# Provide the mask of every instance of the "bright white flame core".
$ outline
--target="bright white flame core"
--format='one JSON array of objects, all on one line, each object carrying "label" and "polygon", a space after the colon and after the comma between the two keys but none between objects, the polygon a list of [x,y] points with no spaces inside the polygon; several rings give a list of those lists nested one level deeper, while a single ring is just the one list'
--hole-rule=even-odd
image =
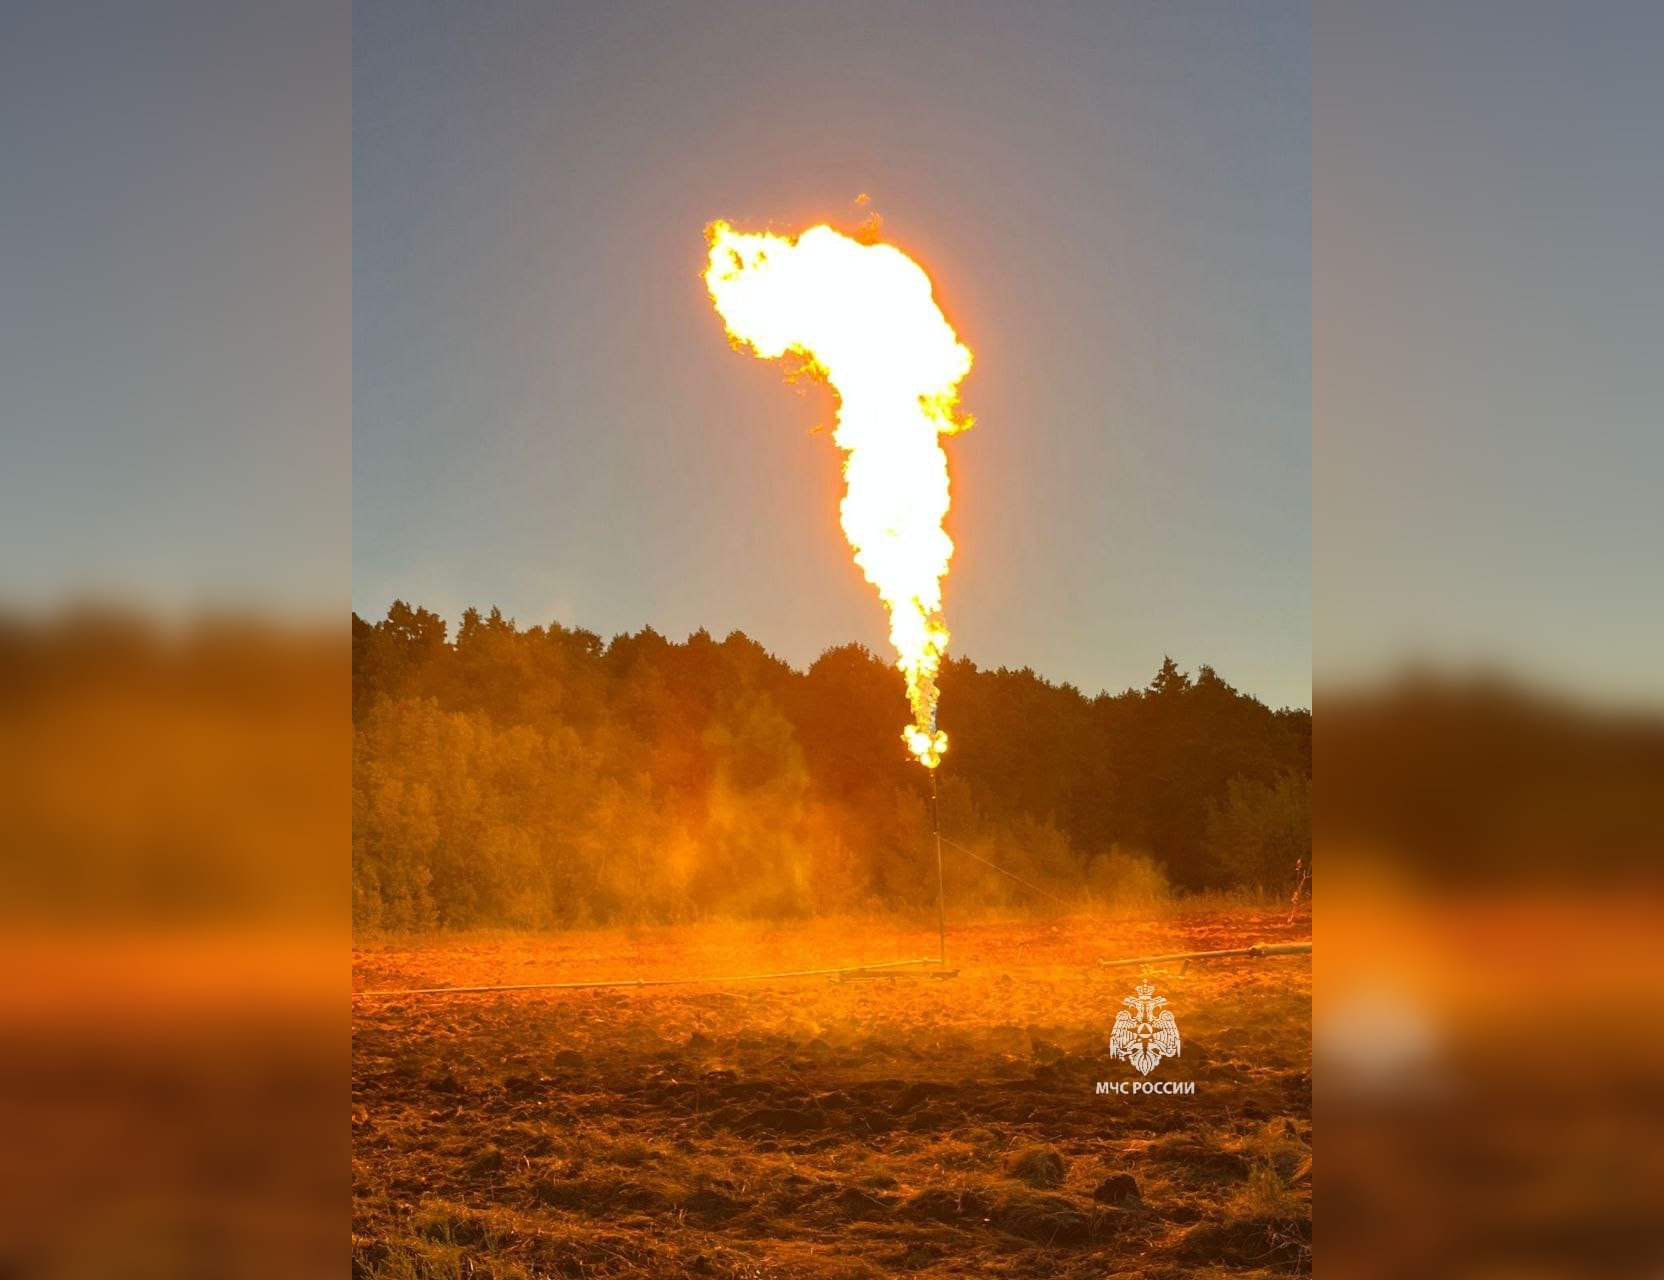
[{"label": "bright white flame core", "polygon": [[917,264],[893,246],[864,243],[820,225],[795,238],[738,232],[720,221],[709,228],[710,256],[705,282],[736,346],[748,345],[763,359],[798,353],[827,378],[840,399],[834,442],[846,452],[841,522],[858,564],[889,610],[890,633],[906,683],[913,721],[902,734],[910,752],[928,768],[936,768],[948,741],[936,725],[937,678],[949,636],[943,620],[941,587],[954,547],[941,525],[951,503],[947,460],[937,438],[969,425],[955,413],[958,386],[973,362],[932,296],[931,281]]}]

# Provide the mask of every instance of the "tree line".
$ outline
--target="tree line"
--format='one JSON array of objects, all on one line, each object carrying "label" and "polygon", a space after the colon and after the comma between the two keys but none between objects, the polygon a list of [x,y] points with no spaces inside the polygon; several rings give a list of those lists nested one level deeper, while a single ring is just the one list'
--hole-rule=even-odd
[{"label": "tree line", "polygon": [[[453,640],[439,615],[399,600],[374,624],[353,614],[353,919],[357,929],[543,928],[727,914],[770,917],[913,908],[935,900],[928,776],[908,757],[898,734],[906,712],[900,672],[858,644],[829,649],[801,673],[738,631],[719,641],[702,630],[677,643],[649,629],[611,638],[557,624],[521,628],[497,611],[464,613]],[[1203,665],[1190,675],[1168,658],[1147,687],[1091,697],[1033,673],[949,659],[941,674],[942,708],[952,747],[938,775],[941,830],[956,844],[1019,878],[950,854],[947,891],[956,903],[1014,908],[1042,900],[1129,899],[1240,885],[1280,888],[1310,850],[1312,714],[1267,708]]]}]

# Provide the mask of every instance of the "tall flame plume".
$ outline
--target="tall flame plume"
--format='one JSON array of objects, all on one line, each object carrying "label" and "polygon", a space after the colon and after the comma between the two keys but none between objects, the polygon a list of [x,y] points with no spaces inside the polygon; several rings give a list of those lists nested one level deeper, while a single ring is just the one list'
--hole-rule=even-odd
[{"label": "tall flame plume", "polygon": [[890,636],[905,678],[912,719],[902,735],[908,749],[928,770],[938,767],[948,739],[937,726],[937,678],[950,636],[943,619],[941,580],[947,573],[954,546],[942,526],[951,501],[947,461],[938,439],[970,425],[957,411],[957,388],[973,361],[932,296],[931,281],[918,264],[893,246],[856,240],[821,224],[795,237],[737,231],[720,220],[707,228],[710,250],[705,282],[733,344],[768,360],[795,353],[832,385],[839,402],[834,442],[846,452],[841,523],[858,565],[889,611]]}]

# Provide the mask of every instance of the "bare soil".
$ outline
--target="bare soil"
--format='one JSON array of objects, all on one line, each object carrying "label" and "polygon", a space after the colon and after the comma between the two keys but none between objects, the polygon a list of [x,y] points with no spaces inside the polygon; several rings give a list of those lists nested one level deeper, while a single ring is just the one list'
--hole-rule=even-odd
[{"label": "bare soil", "polygon": [[[1082,918],[984,923],[949,930],[949,978],[804,979],[623,989],[357,999],[353,1027],[354,1276],[1051,1277],[1265,1276],[1310,1273],[1310,957],[1103,968],[1098,959],[1310,937],[1310,919],[1287,923],[1280,912],[1216,911],[1148,919]],[[821,921],[792,926],[731,925],[360,946],[354,953],[354,989],[729,975],[931,956],[935,931],[902,922]],[[1192,1095],[1098,1095],[1096,1082],[1145,1079],[1106,1049],[1115,1014],[1143,975],[1170,1001],[1183,1047],[1147,1078],[1196,1083]]]}]

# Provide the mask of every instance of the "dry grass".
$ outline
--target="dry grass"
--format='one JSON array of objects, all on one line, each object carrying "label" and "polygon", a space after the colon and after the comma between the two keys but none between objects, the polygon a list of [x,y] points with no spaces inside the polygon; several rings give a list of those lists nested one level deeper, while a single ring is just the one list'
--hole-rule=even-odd
[{"label": "dry grass", "polygon": [[[1151,1078],[1196,1081],[1193,1097],[1095,1095],[1096,1080],[1134,1078],[1106,1053],[1109,1028],[1138,971],[1100,969],[1099,956],[1210,948],[1309,935],[1309,920],[1288,928],[1279,912],[1240,909],[1142,920],[1099,918],[974,923],[949,935],[957,979],[798,980],[772,983],[363,1001],[355,1009],[353,1079],[355,1277],[570,1276],[886,1277],[900,1274],[1157,1277],[1296,1274],[1310,1271],[1310,1188],[1299,1169],[1310,1153],[1310,964],[1307,958],[1168,966],[1150,975],[1179,1019],[1184,1052]],[[368,945],[355,952],[355,986],[373,987],[726,974],[929,955],[935,937],[896,921],[788,926],[718,926]],[[1136,1197],[1109,1190],[1118,1174],[1132,1175]]]}]

